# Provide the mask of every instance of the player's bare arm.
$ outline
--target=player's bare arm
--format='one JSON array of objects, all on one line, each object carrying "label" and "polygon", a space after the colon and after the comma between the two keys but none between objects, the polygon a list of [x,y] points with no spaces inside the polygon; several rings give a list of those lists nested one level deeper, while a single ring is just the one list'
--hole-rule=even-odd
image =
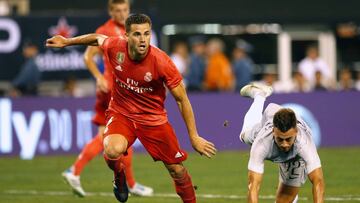
[{"label": "player's bare arm", "polygon": [[95,56],[98,55],[102,55],[102,52],[100,48],[96,46],[88,46],[84,54],[84,61],[86,65],[86,66],[93,76],[96,79],[98,88],[105,93],[108,92],[108,86],[107,82],[104,77],[102,73],[100,72],[98,67],[94,59]]},{"label": "player's bare arm", "polygon": [[192,107],[186,93],[185,87],[183,83],[181,82],[178,86],[172,89],[171,92],[177,103],[182,116],[186,124],[190,139],[192,145],[195,150],[202,155],[204,155],[210,158],[214,155],[216,154],[216,149],[214,144],[210,142],[199,136],[197,131],[196,126],[195,120]]},{"label": "player's bare arm", "polygon": [[324,194],[325,186],[323,174],[322,169],[321,167],[314,170],[310,173],[308,175],[309,179],[312,183],[313,202],[316,203],[320,203],[324,202]]},{"label": "player's bare arm", "polygon": [[262,179],[262,174],[254,172],[254,171],[249,170],[248,173],[248,203],[257,203],[258,201],[259,192]]},{"label": "player's bare arm", "polygon": [[86,45],[97,46],[101,46],[107,37],[107,36],[99,34],[88,34],[84,35],[81,35],[76,37],[70,38],[66,38],[60,35],[53,36],[53,37],[46,40],[46,47],[55,48],[63,48],[67,46],[78,45]]}]

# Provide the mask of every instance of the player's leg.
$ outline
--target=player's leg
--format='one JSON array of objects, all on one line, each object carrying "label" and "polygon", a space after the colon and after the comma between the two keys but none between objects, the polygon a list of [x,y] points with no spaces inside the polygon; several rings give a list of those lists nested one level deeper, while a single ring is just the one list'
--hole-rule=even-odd
[{"label": "player's leg", "polygon": [[132,164],[133,148],[131,147],[130,146],[127,150],[127,155],[122,158],[124,166],[125,166],[125,171],[127,184],[129,187],[130,188],[134,186],[136,182],[135,183],[135,179],[133,171]]},{"label": "player's leg", "polygon": [[103,134],[106,122],[105,116],[105,112],[108,106],[111,96],[109,93],[105,93],[101,91],[96,91],[96,100],[94,109],[95,113],[91,121],[98,126],[98,133],[90,142],[85,145],[74,164],[68,169],[63,172],[62,175],[64,179],[71,187],[74,193],[75,194],[81,197],[86,196],[85,192],[81,186],[80,179],[80,175],[85,166],[98,154],[103,151],[103,144],[102,142],[103,138]]},{"label": "player's leg", "polygon": [[168,164],[164,163],[164,164],[168,171],[174,182],[176,191],[179,196],[180,196],[184,203],[196,203],[196,199],[195,192],[192,182],[191,178],[185,167],[180,163],[178,164]]},{"label": "player's leg", "polygon": [[181,150],[174,131],[170,124],[167,123],[159,126],[140,126],[139,131],[138,138],[155,161],[161,160],[168,170],[174,182],[176,191],[177,193],[185,203],[192,203],[196,202],[196,197],[191,178],[185,167],[181,163],[186,160],[187,156],[185,151]]},{"label": "player's leg", "polygon": [[114,194],[118,201],[122,202],[126,202],[128,198],[128,188],[126,183],[125,168],[122,162],[122,156],[126,151],[128,144],[128,142],[124,135],[120,134],[110,134],[104,138],[104,158],[108,166],[114,173],[114,179],[113,190]]},{"label": "player's leg", "polygon": [[125,168],[125,172],[127,184],[129,188],[129,192],[134,195],[141,196],[152,196],[153,194],[153,188],[143,185],[138,182],[136,182],[134,175],[132,164],[133,152],[133,147],[129,147],[127,150],[127,155],[125,156],[123,156],[123,163]]},{"label": "player's leg", "polygon": [[241,132],[239,136],[241,141],[247,144],[251,144],[250,139],[249,137],[251,133],[248,132],[257,124],[261,122],[262,117],[262,113],[266,97],[270,96],[272,92],[272,88],[269,86],[264,85],[256,83],[252,83],[250,84],[245,86],[241,89],[240,94],[245,97],[249,97],[254,99],[249,109],[245,115]]},{"label": "player's leg", "polygon": [[87,164],[90,161],[96,156],[103,151],[103,145],[102,141],[103,133],[105,126],[99,126],[98,129],[98,134],[87,144],[85,146],[82,151],[79,155],[77,159],[73,165],[74,167],[74,175],[80,176],[81,173],[83,169]]},{"label": "player's leg", "polygon": [[107,124],[104,133],[104,138],[103,142],[104,146],[104,158],[108,166],[114,173],[114,178],[113,191],[116,198],[119,202],[126,202],[128,198],[128,188],[126,183],[125,168],[122,160],[123,156],[122,155],[126,153],[128,146],[132,145],[136,138],[134,133],[135,129],[131,122],[125,117],[120,114],[112,114]]},{"label": "player's leg", "polygon": [[80,178],[81,173],[83,169],[89,162],[90,161],[101,152],[103,151],[102,135],[104,130],[104,126],[99,126],[98,130],[98,134],[88,143],[85,146],[82,151],[78,156],[76,160],[72,166],[68,169],[63,172],[62,175],[67,184],[69,184],[74,194],[78,195],[76,196],[84,197],[86,194],[84,190],[81,185]]},{"label": "player's leg", "polygon": [[300,187],[297,187],[286,185],[280,182],[277,190],[276,199],[276,203],[290,203],[294,202],[294,201],[297,197],[297,195],[299,191]]},{"label": "player's leg", "polygon": [[165,164],[164,162],[164,164],[168,171],[174,182],[176,191],[179,196],[180,196],[184,203],[196,203],[196,197],[194,188],[192,182],[191,178],[185,167],[180,163],[181,164]]}]

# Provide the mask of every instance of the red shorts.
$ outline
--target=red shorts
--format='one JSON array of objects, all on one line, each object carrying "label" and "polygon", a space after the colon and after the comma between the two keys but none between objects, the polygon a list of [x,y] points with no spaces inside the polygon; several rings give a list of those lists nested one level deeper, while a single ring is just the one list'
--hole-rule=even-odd
[{"label": "red shorts", "polygon": [[148,126],[139,124],[130,120],[126,117],[121,114],[115,114],[109,113],[109,120],[106,126],[104,134],[104,138],[109,135],[114,134],[120,134],[124,136],[128,141],[128,148],[132,145],[137,137],[145,148],[155,161],[162,161],[167,164],[175,164],[183,162],[187,159],[187,153],[180,148],[177,138],[173,129],[169,122],[158,126]]},{"label": "red shorts", "polygon": [[95,111],[95,115],[93,116],[92,121],[93,123],[100,126],[102,125],[106,125],[106,118],[105,113],[108,108],[111,97],[111,93],[110,92],[106,93],[102,91],[98,90],[97,89],[96,96]]}]

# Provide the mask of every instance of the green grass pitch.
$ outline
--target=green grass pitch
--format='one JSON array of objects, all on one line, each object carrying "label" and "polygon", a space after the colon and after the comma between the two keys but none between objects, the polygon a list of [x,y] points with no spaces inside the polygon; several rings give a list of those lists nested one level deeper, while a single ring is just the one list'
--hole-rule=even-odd
[{"label": "green grass pitch", "polygon": [[[62,203],[66,202],[81,203],[100,202],[104,203],[117,202],[112,195],[112,174],[100,156],[96,158],[84,169],[81,180],[84,188],[91,195],[84,198],[77,198],[71,194],[69,188],[63,181],[60,173],[74,161],[75,156],[60,156],[44,157],[38,156],[34,160],[24,161],[17,158],[0,158],[0,203],[8,203]],[[208,159],[197,154],[191,152],[188,159],[185,163],[192,177],[194,185],[198,186],[197,192],[199,203],[225,203],[246,202],[247,186],[247,164],[249,153],[244,151],[230,151],[228,152],[219,152],[213,159]],[[326,182],[326,202],[360,202],[360,146],[350,148],[328,148],[319,150]],[[178,197],[174,197],[175,191],[171,179],[161,162],[154,162],[147,154],[137,153],[134,157],[133,164],[137,181],[154,188],[156,196],[147,198],[139,197],[129,197],[128,203],[180,203],[181,201]],[[274,197],[278,181],[278,172],[276,164],[266,162],[265,172],[260,194],[262,198],[259,202],[274,202]],[[312,202],[311,183],[308,181],[300,191],[300,202]],[[213,196],[205,196],[207,194]]]}]

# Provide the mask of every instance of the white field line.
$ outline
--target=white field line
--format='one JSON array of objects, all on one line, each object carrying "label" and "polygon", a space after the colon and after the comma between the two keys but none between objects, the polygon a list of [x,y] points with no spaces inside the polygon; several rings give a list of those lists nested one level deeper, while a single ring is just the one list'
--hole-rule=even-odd
[{"label": "white field line", "polygon": [[[74,195],[70,192],[64,191],[46,191],[26,190],[6,190],[2,192],[3,194],[14,195],[29,195],[40,196],[38,195],[45,196],[70,196]],[[242,200],[247,199],[247,196],[235,195],[227,195],[205,194],[197,194],[198,199],[199,198],[210,199],[240,199]],[[343,195],[341,196],[329,196],[324,199],[327,201],[359,201],[360,203],[360,195]],[[155,193],[152,197],[174,198],[178,198],[178,194],[168,193]],[[107,192],[89,192],[88,191],[87,196],[100,196],[113,197],[113,193]],[[267,195],[263,196],[258,197],[261,199],[275,199],[275,195]],[[308,198],[304,197],[299,197],[299,200],[308,200]]]}]

